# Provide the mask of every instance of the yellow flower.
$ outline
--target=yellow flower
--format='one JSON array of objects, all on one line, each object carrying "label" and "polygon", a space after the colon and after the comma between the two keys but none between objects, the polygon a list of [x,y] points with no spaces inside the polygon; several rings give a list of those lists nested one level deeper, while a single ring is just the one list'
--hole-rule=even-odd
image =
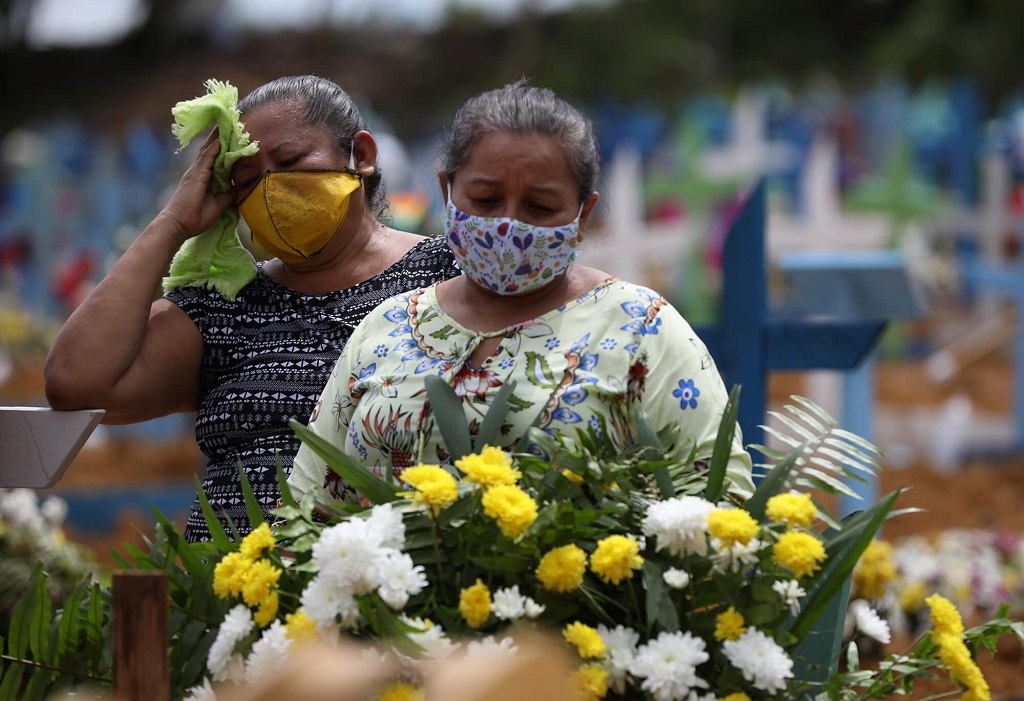
[{"label": "yellow flower", "polygon": [[607,685],[608,677],[607,672],[600,666],[593,663],[581,666],[573,672],[572,680],[577,692],[577,698],[581,701],[596,701],[605,697],[608,689]]},{"label": "yellow flower", "polygon": [[641,569],[644,560],[639,554],[639,543],[633,538],[621,535],[612,535],[599,541],[594,553],[590,557],[590,566],[592,571],[601,577],[603,581],[618,585],[623,579],[632,578],[635,570]]},{"label": "yellow flower", "polygon": [[778,542],[773,546],[773,560],[781,566],[787,568],[798,578],[812,574],[820,568],[820,562],[824,560],[826,555],[822,542],[817,538],[807,533],[798,531],[790,531],[781,535]]},{"label": "yellow flower", "polygon": [[460,594],[459,611],[470,627],[476,628],[482,625],[488,619],[491,608],[491,597],[489,588],[478,578],[475,584],[462,590]]},{"label": "yellow flower", "polygon": [[759,524],[745,511],[741,509],[730,508],[713,510],[707,517],[707,529],[710,536],[721,541],[726,548],[730,548],[738,544],[745,545],[756,536],[759,530]]},{"label": "yellow flower", "polygon": [[242,596],[246,604],[252,607],[262,605],[263,600],[271,594],[272,587],[276,585],[283,571],[276,567],[268,559],[261,559],[252,563],[245,575],[245,579],[242,591]]},{"label": "yellow flower", "polygon": [[562,634],[566,641],[575,646],[582,658],[596,659],[602,657],[606,650],[606,646],[597,630],[587,625],[577,621],[569,624],[563,629]]},{"label": "yellow flower", "polygon": [[293,648],[298,645],[317,641],[319,636],[316,630],[316,622],[310,619],[304,610],[300,609],[298,611],[285,615],[285,622],[286,636],[293,641]]},{"label": "yellow flower", "polygon": [[238,552],[231,552],[224,556],[215,567],[214,572],[213,591],[219,598],[227,598],[233,595],[241,595],[248,571],[252,565],[252,560],[244,557]]},{"label": "yellow flower", "polygon": [[714,636],[716,640],[721,641],[728,640],[732,641],[740,638],[746,630],[745,622],[741,613],[736,610],[732,605],[727,610],[717,615]]},{"label": "yellow flower", "polygon": [[586,553],[580,548],[572,543],[551,550],[542,557],[535,573],[543,587],[551,591],[560,592],[568,592],[574,590],[582,583],[586,565]]},{"label": "yellow flower", "polygon": [[561,474],[567,479],[577,485],[582,485],[585,481],[583,477],[572,471],[567,469],[563,469]]},{"label": "yellow flower", "polygon": [[879,600],[885,595],[887,585],[896,578],[897,572],[892,553],[892,544],[881,540],[873,540],[864,551],[853,573],[852,582],[856,598],[861,598]]},{"label": "yellow flower", "polygon": [[403,681],[397,680],[389,683],[377,694],[377,701],[423,701],[425,698],[425,692],[421,689]]},{"label": "yellow flower", "polygon": [[808,527],[812,524],[817,516],[817,511],[810,494],[789,493],[774,496],[769,499],[766,506],[766,516],[772,523],[785,523],[791,526]]},{"label": "yellow flower", "polygon": [[515,485],[521,477],[521,472],[512,466],[511,456],[501,449],[490,446],[484,446],[480,453],[468,455],[455,461],[455,466],[466,475],[466,480],[485,488],[503,485]]},{"label": "yellow flower", "polygon": [[918,580],[910,583],[899,593],[899,604],[903,611],[910,613],[915,613],[920,610],[924,604],[927,591],[927,585],[922,581]]},{"label": "yellow flower", "polygon": [[240,552],[242,556],[252,560],[256,560],[264,554],[264,551],[272,550],[276,542],[268,524],[264,522],[244,538],[240,547]]},{"label": "yellow flower", "polygon": [[962,699],[973,699],[977,701],[990,701],[991,697],[990,688],[981,671],[972,658],[960,635],[936,630],[932,640],[939,646],[939,658],[945,668],[950,672],[953,679],[968,688]]},{"label": "yellow flower", "polygon": [[402,492],[402,496],[411,497],[414,504],[424,506],[435,515],[444,507],[452,503],[458,496],[458,486],[455,478],[439,465],[419,465],[407,468],[401,474],[402,480],[417,491],[413,492]]},{"label": "yellow flower", "polygon": [[537,516],[537,504],[528,494],[515,484],[494,486],[487,489],[482,498],[482,506],[486,515],[496,520],[503,534],[514,539],[521,534],[533,523]]},{"label": "yellow flower", "polygon": [[277,592],[272,590],[262,599],[256,612],[253,617],[255,623],[261,627],[266,627],[276,618],[279,606],[279,596]]},{"label": "yellow flower", "polygon": [[936,593],[934,593],[925,599],[925,603],[929,606],[931,622],[937,632],[944,633],[960,638],[964,632],[964,627],[958,610],[949,600]]},{"label": "yellow flower", "polygon": [[743,692],[735,692],[724,697],[720,697],[718,701],[751,701],[748,695]]}]

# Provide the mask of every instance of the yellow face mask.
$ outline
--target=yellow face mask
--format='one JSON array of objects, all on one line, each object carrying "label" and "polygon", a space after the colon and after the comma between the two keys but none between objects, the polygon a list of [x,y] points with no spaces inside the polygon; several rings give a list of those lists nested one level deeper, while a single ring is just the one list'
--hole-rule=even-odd
[{"label": "yellow face mask", "polygon": [[290,264],[299,263],[312,257],[323,249],[346,218],[352,193],[360,188],[362,176],[355,171],[268,171],[238,208],[251,231],[254,245]]}]

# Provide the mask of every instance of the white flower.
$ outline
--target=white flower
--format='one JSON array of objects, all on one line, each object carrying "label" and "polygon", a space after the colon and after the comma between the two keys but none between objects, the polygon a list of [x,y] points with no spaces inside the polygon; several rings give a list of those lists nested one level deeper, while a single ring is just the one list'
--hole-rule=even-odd
[{"label": "white flower", "polygon": [[543,613],[546,607],[529,597],[525,597],[524,613],[528,619],[535,619]]},{"label": "white flower", "polygon": [[742,673],[745,680],[752,683],[756,688],[773,694],[786,688],[785,679],[793,677],[792,668],[793,662],[779,645],[754,627],[750,627],[736,640],[723,642],[722,646],[724,654],[731,664]]},{"label": "white flower", "polygon": [[788,580],[780,580],[773,583],[772,588],[782,599],[784,604],[788,606],[792,615],[796,615],[800,610],[801,605],[800,600],[806,595],[806,591],[800,586],[797,580],[792,579]]},{"label": "white flower", "polygon": [[383,556],[381,542],[383,534],[369,526],[368,522],[361,519],[344,521],[324,530],[319,539],[312,547],[312,558],[320,576],[332,582],[338,587],[351,590],[353,594],[359,595],[371,592],[381,583],[372,576],[376,570],[374,566]]},{"label": "white flower", "polygon": [[671,568],[663,573],[663,579],[669,586],[675,589],[680,589],[684,588],[689,584],[690,578],[689,574],[684,570],[676,568]]},{"label": "white flower", "polygon": [[410,596],[418,594],[427,586],[428,582],[423,567],[416,565],[408,554],[397,551],[386,551],[385,555],[377,561],[371,578],[381,582],[378,592],[384,602],[394,610],[399,611],[406,605]]},{"label": "white flower", "polygon": [[408,637],[423,649],[422,655],[427,658],[434,659],[446,657],[459,646],[446,636],[442,626],[419,618],[408,618],[404,614],[399,618],[410,627],[418,629],[417,632],[408,633]]},{"label": "white flower", "polygon": [[693,688],[708,688],[708,683],[696,675],[696,667],[709,659],[704,641],[688,632],[684,633],[670,633],[662,632],[657,638],[640,647],[635,658],[629,668],[629,672],[635,676],[643,679],[642,689],[652,692],[655,701],[683,701]]},{"label": "white flower", "polygon": [[853,616],[856,629],[865,635],[883,644],[888,644],[891,640],[891,635],[888,623],[880,618],[876,611],[865,601],[860,598],[850,603],[850,611]]},{"label": "white flower", "polygon": [[506,620],[514,620],[523,617],[525,613],[525,601],[526,597],[519,592],[518,584],[511,587],[498,589],[493,593],[492,600],[492,611],[496,617]]},{"label": "white flower", "polygon": [[[518,653],[518,647],[514,645],[511,637],[505,637],[499,641],[495,636],[491,635],[479,639],[471,640],[466,647],[466,655],[467,659],[474,658],[492,658],[499,657],[510,658],[514,656]],[[495,661],[491,659],[488,661]]]},{"label": "white flower", "polygon": [[405,526],[402,513],[394,508],[392,504],[384,504],[372,507],[366,521],[370,530],[376,533],[376,537],[381,547],[395,549],[401,549],[405,541]]},{"label": "white flower", "polygon": [[[250,609],[243,604],[238,604],[227,613],[218,631],[217,636],[208,653],[207,666],[215,682],[228,679],[237,680],[244,674],[244,659],[234,651],[235,646],[250,633],[254,625]],[[241,663],[241,669],[236,668]]]},{"label": "white flower", "polygon": [[216,695],[208,678],[204,678],[202,684],[193,687],[189,689],[183,701],[216,701]]},{"label": "white flower", "polygon": [[745,544],[737,543],[731,547],[726,547],[719,539],[712,539],[712,546],[715,551],[712,558],[719,570],[737,573],[747,567],[751,567],[759,562],[758,554],[764,544],[758,538],[752,538]]},{"label": "white flower", "polygon": [[259,640],[254,643],[250,654],[246,662],[246,680],[251,683],[282,670],[287,661],[292,642],[288,636],[286,627],[276,619],[263,633]]},{"label": "white flower", "polygon": [[300,598],[300,604],[309,618],[317,622],[317,630],[322,633],[335,625],[336,617],[340,616],[343,627],[352,627],[358,619],[358,605],[351,590],[347,589],[317,574],[309,583]]},{"label": "white flower", "polygon": [[46,525],[38,507],[38,499],[36,493],[29,489],[19,488],[0,491],[0,515],[4,520],[8,521],[13,528],[22,528],[41,533],[46,529]]},{"label": "white flower", "polygon": [[627,677],[630,666],[635,658],[640,638],[639,634],[633,629],[620,625],[611,630],[603,624],[598,624],[597,631],[605,645],[606,649],[602,665],[608,675],[608,683],[617,694],[625,694]]},{"label": "white flower", "polygon": [[48,496],[42,503],[39,510],[42,516],[50,526],[59,526],[65,522],[68,509],[67,502],[62,498],[54,496]]},{"label": "white flower", "polygon": [[657,550],[668,549],[671,555],[678,556],[694,553],[704,556],[707,551],[707,543],[706,532],[708,515],[716,509],[715,505],[699,497],[691,496],[683,496],[657,502],[650,504],[642,523],[643,534],[657,537]]}]

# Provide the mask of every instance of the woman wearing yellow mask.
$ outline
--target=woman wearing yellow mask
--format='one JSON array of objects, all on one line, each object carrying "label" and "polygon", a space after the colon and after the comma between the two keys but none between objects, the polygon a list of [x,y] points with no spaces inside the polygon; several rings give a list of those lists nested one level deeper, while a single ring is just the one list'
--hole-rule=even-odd
[{"label": "woman wearing yellow mask", "polygon": [[[259,151],[234,163],[231,190],[217,195],[210,193],[213,164],[221,146],[213,134],[203,145],[169,201],[64,326],[50,353],[46,370],[46,396],[54,409],[104,408],[107,423],[133,423],[176,412],[196,411],[196,440],[208,460],[203,488],[224,521],[247,533],[249,526],[239,484],[238,463],[242,465],[265,512],[278,502],[276,461],[289,470],[299,443],[287,420],[307,417],[353,328],[370,309],[393,294],[459,274],[444,239],[423,237],[384,226],[377,218],[384,201],[376,142],[350,97],[334,82],[313,76],[280,78],[253,91],[237,104],[245,127]],[[208,229],[232,204],[237,204],[259,247],[272,257],[258,266],[255,278],[232,299],[200,286],[183,287],[152,301],[174,255],[185,241]],[[210,537],[197,502],[188,520],[185,537],[196,541]]]}]

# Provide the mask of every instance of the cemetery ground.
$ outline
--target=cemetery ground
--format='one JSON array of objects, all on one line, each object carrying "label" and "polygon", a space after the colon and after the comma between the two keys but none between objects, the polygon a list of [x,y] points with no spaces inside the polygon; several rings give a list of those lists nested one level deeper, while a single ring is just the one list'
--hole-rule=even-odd
[{"label": "cemetery ground", "polygon": [[[911,535],[933,536],[949,528],[990,529],[1001,532],[1024,533],[1024,449],[1013,450],[971,441],[971,437],[1006,434],[1015,406],[1011,342],[993,349],[961,367],[947,383],[937,382],[928,372],[923,358],[878,361],[875,376],[876,393],[875,442],[884,453],[877,491],[880,495],[898,488],[907,488],[896,506],[903,508],[918,507],[924,511],[899,516],[885,523],[881,536],[892,542]],[[78,456],[55,491],[72,494],[77,490],[119,490],[151,483],[156,491],[168,485],[187,490],[201,470],[201,456],[189,431],[180,435],[143,441],[113,434],[102,441],[91,441]],[[73,516],[68,525],[68,538],[94,548],[98,561],[112,567],[111,548],[121,551],[126,542],[143,548],[145,537],[151,535],[153,518],[143,504],[117,513],[110,531],[96,532],[75,528]],[[1018,643],[1006,640],[996,659],[983,652],[978,661],[998,701],[1024,700],[1024,651]],[[0,400],[5,404],[42,404],[41,360],[24,362],[6,383],[0,385]],[[794,394],[814,398],[811,376],[803,373],[773,373],[769,382],[770,405],[778,407]],[[952,461],[934,447],[950,439],[950,431],[959,431],[962,455]],[[930,693],[949,691],[948,681],[919,683],[911,698],[923,699]],[[168,516],[183,526],[191,498]],[[895,639],[891,651],[906,641]]]}]

